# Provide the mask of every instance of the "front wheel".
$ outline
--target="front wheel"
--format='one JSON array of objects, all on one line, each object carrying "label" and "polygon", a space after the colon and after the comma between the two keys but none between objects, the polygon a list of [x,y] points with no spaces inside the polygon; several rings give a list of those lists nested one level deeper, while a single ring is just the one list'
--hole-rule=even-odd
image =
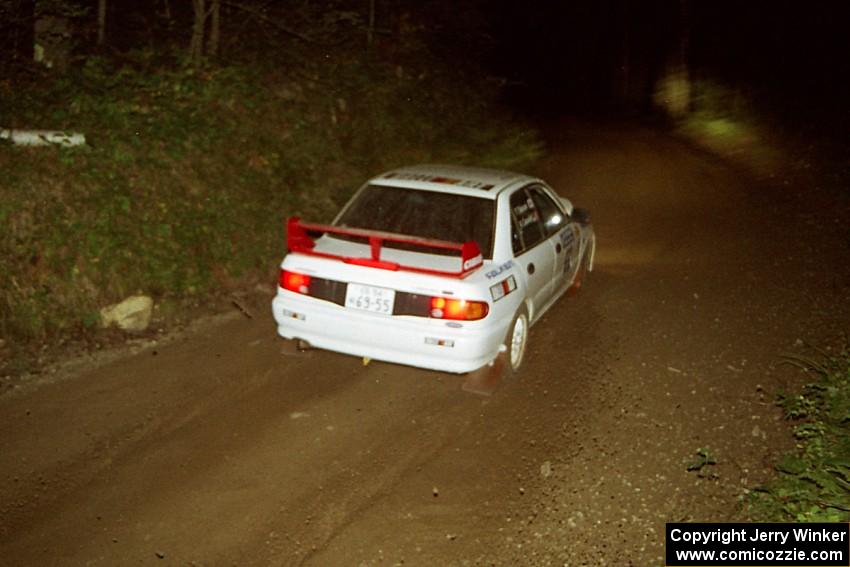
[{"label": "front wheel", "polygon": [[581,288],[585,279],[589,261],[589,250],[586,250],[584,255],[582,258],[581,263],[572,283],[568,289],[567,294],[571,297],[577,295]]}]

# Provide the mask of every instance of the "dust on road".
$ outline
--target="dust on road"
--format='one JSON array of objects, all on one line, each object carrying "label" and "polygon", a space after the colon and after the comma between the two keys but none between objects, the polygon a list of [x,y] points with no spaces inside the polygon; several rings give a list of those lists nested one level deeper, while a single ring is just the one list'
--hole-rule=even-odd
[{"label": "dust on road", "polygon": [[[296,359],[280,356],[265,298],[251,306],[253,320],[235,313],[182,338],[62,380],[8,393],[0,402],[0,431],[5,432],[0,471],[0,564],[9,565],[534,565],[661,564],[664,522],[731,520],[745,491],[770,475],[772,459],[791,444],[790,435],[772,402],[775,391],[800,379],[791,369],[777,367],[778,356],[805,341],[823,345],[847,329],[850,284],[841,216],[828,193],[813,194],[805,187],[768,185],[659,133],[635,128],[590,128],[572,125],[562,129],[539,173],[578,205],[592,209],[599,243],[596,268],[577,297],[563,299],[534,327],[524,374],[488,399],[461,392],[462,378],[320,352]],[[708,448],[718,463],[698,472],[686,469],[698,448]]]}]

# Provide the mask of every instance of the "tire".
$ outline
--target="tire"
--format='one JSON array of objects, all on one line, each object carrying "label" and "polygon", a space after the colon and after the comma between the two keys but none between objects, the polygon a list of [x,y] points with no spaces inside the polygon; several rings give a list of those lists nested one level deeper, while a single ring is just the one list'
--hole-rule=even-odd
[{"label": "tire", "polygon": [[285,356],[300,356],[308,353],[310,349],[310,345],[306,341],[299,339],[282,339],[280,343],[280,353]]},{"label": "tire", "polygon": [[568,296],[572,297],[578,294],[582,286],[586,276],[589,259],[589,250],[585,250],[585,253],[581,260],[580,266],[574,278],[574,279],[567,292]]},{"label": "tire", "polygon": [[503,369],[503,376],[509,378],[517,376],[524,360],[526,353],[529,334],[529,322],[528,313],[525,306],[521,306],[517,312],[508,328],[508,331],[504,340],[505,352],[505,357]]}]

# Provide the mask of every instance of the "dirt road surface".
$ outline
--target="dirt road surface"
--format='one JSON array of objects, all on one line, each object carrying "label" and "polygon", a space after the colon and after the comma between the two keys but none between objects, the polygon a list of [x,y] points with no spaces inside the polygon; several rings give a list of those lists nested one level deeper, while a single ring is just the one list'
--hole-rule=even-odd
[{"label": "dirt road surface", "polygon": [[[600,245],[596,267],[578,297],[562,299],[532,331],[529,355],[522,377],[487,398],[460,391],[463,378],[321,352],[298,358],[281,357],[266,300],[251,305],[253,320],[235,311],[167,344],[155,344],[106,365],[11,390],[0,399],[0,565],[150,565],[415,566],[662,565],[664,522],[732,520],[745,490],[770,476],[772,458],[792,445],[788,428],[772,403],[776,390],[801,382],[800,372],[779,365],[781,353],[799,352],[802,342],[825,345],[847,330],[850,289],[845,203],[780,173],[769,184],[661,134],[637,128],[565,127],[551,142],[551,155],[539,170],[562,193],[593,212]],[[686,470],[698,448],[708,448],[717,462],[699,472]]]}]

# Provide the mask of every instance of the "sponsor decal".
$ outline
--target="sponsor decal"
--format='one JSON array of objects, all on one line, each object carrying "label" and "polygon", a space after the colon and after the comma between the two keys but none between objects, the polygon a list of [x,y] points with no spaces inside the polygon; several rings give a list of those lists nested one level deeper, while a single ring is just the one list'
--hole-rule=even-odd
[{"label": "sponsor decal", "polygon": [[497,283],[490,287],[491,296],[494,302],[498,301],[517,289],[515,277],[510,275],[509,277]]},{"label": "sponsor decal", "polygon": [[529,225],[538,222],[540,218],[539,213],[532,200],[529,198],[524,202],[518,204],[513,207],[513,212],[520,229],[523,229]]},{"label": "sponsor decal", "polygon": [[434,176],[430,174],[418,173],[390,172],[384,176],[385,178],[427,182],[460,186],[477,189],[488,190],[493,189],[493,185],[466,179],[461,179],[439,176]]},{"label": "sponsor decal", "polygon": [[488,279],[492,279],[498,277],[502,273],[507,270],[513,267],[513,260],[509,260],[497,268],[490,271],[485,274]]},{"label": "sponsor decal", "polygon": [[568,229],[561,232],[560,236],[560,240],[565,252],[564,274],[567,275],[572,271],[573,259],[573,251],[575,243],[575,235],[573,230]]},{"label": "sponsor decal", "polygon": [[474,266],[476,266],[483,263],[483,258],[481,254],[467,260],[463,265],[462,269],[465,270],[469,269]]}]

